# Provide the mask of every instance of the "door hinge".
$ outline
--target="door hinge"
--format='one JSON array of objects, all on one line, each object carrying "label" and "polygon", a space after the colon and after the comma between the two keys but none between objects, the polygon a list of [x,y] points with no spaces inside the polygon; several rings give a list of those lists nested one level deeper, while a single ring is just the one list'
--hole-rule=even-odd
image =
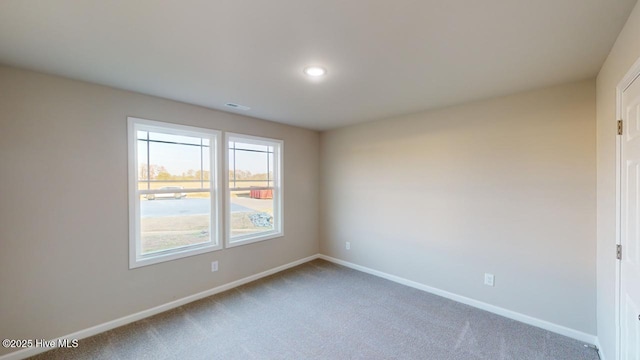
[{"label": "door hinge", "polygon": [[622,135],[623,133],[623,122],[622,120],[618,120],[617,123],[617,133],[618,135]]},{"label": "door hinge", "polygon": [[622,258],[622,246],[620,245],[616,245],[616,258],[619,260],[623,259]]}]

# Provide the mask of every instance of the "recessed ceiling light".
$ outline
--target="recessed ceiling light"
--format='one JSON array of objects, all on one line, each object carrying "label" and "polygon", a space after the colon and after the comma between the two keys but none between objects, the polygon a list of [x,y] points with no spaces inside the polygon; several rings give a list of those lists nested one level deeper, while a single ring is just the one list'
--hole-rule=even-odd
[{"label": "recessed ceiling light", "polygon": [[321,67],[315,66],[305,67],[304,72],[305,74],[312,77],[317,77],[325,75],[327,72],[327,70]]}]

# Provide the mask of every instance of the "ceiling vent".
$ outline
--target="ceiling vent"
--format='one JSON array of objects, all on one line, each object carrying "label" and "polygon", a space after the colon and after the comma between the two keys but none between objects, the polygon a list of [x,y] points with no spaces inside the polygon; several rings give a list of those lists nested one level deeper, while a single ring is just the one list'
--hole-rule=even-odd
[{"label": "ceiling vent", "polygon": [[234,103],[226,103],[225,106],[238,110],[250,110],[251,108],[247,106],[242,105]]}]

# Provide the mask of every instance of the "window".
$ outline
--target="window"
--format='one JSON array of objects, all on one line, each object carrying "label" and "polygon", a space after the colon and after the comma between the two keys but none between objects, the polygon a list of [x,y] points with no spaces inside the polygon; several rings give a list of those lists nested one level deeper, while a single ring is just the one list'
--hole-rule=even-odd
[{"label": "window", "polygon": [[227,182],[226,217],[227,246],[234,246],[269,239],[283,235],[282,218],[282,180],[281,176],[283,141],[236,134],[227,134],[226,140],[227,148],[227,160],[225,176],[228,176]]},{"label": "window", "polygon": [[220,133],[212,130],[132,118],[128,118],[129,164],[130,248],[130,268],[142,266],[212,251],[221,248],[220,237],[221,224],[219,220],[221,201],[218,193],[217,158]]}]

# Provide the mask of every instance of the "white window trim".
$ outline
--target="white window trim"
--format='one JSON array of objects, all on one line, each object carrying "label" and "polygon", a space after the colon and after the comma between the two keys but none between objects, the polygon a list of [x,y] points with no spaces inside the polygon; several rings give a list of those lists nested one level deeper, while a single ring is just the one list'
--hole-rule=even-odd
[{"label": "white window trim", "polygon": [[[127,117],[128,133],[129,188],[129,268],[132,269],[144,266],[201,254],[222,249],[222,223],[221,219],[222,211],[221,207],[220,176],[221,132],[216,130],[142,119],[133,117]],[[204,133],[210,136],[210,147],[212,151],[210,158],[210,170],[211,212],[210,225],[211,243],[194,245],[152,254],[145,256],[140,255],[140,242],[138,236],[140,232],[140,208],[139,193],[137,189],[137,130],[153,131],[155,129],[165,132],[168,127],[174,134],[201,137]]]},{"label": "white window trim", "polygon": [[[236,133],[225,132],[224,145],[224,171],[225,177],[224,181],[225,199],[225,247],[229,248],[277,238],[284,236],[284,216],[283,205],[284,201],[283,180],[283,164],[284,142],[281,140]],[[231,213],[230,188],[228,179],[229,169],[229,140],[236,137],[240,141],[247,140],[248,142],[267,145],[278,145],[274,150],[274,175],[275,179],[273,192],[274,208],[274,230],[253,234],[245,235],[237,237],[232,242],[231,235]]]}]

